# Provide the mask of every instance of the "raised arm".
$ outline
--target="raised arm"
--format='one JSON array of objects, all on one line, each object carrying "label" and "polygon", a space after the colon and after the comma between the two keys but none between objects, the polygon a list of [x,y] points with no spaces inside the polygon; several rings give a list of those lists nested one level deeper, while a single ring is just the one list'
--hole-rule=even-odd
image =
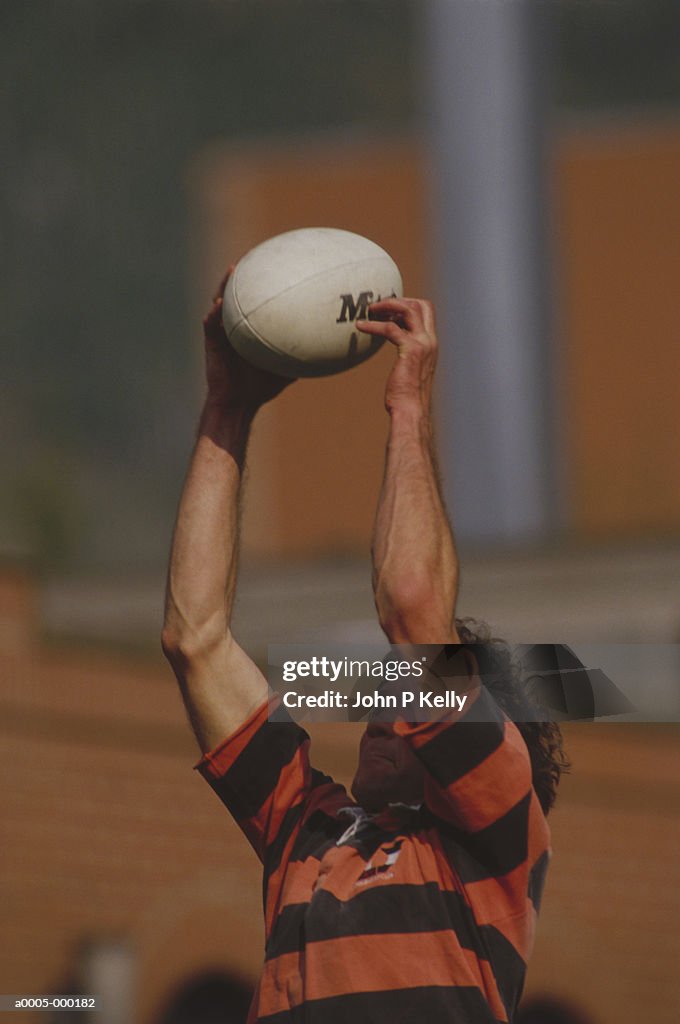
[{"label": "raised arm", "polygon": [[441,495],[434,449],[431,400],[438,345],[432,304],[418,299],[386,299],[369,307],[373,319],[356,323],[362,331],[387,338],[396,348],[398,356],[388,381],[385,400],[390,422],[384,477],[376,515],[372,548],[374,595],[381,625],[391,643],[449,643],[458,641],[454,619],[458,580],[458,564],[453,538]]},{"label": "raised arm", "polygon": [[198,435],[180,502],[172,545],[167,582],[165,617],[162,639],[163,649],[177,677],[194,732],[203,752],[212,749],[243,723],[265,698],[267,689],[263,675],[231,636],[231,620],[237,573],[239,500],[248,438],[252,421],[260,406],[280,392],[290,381],[250,367],[229,346],[222,326],[221,312],[224,278],[204,323],[207,394],[199,425]]}]

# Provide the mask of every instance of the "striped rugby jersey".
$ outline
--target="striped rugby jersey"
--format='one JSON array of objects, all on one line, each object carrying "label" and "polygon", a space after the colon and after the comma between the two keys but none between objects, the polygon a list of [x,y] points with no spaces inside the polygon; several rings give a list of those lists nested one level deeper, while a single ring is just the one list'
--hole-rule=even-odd
[{"label": "striped rugby jersey", "polygon": [[359,810],[344,788],[309,765],[309,735],[294,722],[270,722],[265,702],[236,732],[196,765],[238,822],[264,865],[265,963],[248,1020],[262,1024],[414,1024],[421,1021],[484,1024],[511,1021],[521,993],[549,856],[549,831],[532,784],[529,754],[517,729],[482,688],[462,715],[451,712],[445,721],[394,725],[426,767],[425,798],[421,808],[394,805],[376,816]]}]

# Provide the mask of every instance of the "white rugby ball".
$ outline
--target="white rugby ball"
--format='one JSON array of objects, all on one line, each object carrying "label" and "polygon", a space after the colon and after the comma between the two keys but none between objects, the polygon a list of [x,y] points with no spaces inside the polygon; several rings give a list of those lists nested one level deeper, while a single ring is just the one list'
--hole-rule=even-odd
[{"label": "white rugby ball", "polygon": [[225,287],[223,305],[223,322],[228,339],[237,352],[253,365],[286,377],[315,377],[338,373],[361,363],[381,347],[384,340],[356,330],[355,319],[367,317],[367,304],[391,296],[402,296],[402,280],[397,266],[385,251],[369,239],[344,230],[331,228],[302,228],[270,238],[250,251],[238,262]]}]

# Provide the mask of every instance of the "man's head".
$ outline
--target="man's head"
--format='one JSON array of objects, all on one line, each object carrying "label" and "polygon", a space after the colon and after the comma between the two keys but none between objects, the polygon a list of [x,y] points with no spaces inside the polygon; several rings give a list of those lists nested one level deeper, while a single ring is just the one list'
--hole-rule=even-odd
[{"label": "man's head", "polygon": [[374,721],[368,724],[360,742],[358,767],[352,784],[352,794],[360,805],[369,812],[378,812],[391,803],[413,804],[422,802],[423,796],[424,772],[423,766],[406,741],[396,734],[391,723]]},{"label": "man's head", "polygon": [[[524,721],[527,702],[531,700],[507,644],[492,637],[488,626],[470,619],[456,621],[459,637],[474,655],[482,680],[503,711],[516,723],[528,750],[531,762],[533,785],[544,812],[548,813],[555,800],[561,774],[568,769],[569,764],[562,746],[562,736],[558,723],[549,721]],[[422,765],[405,740],[396,734],[390,722],[370,721],[360,743],[358,767],[352,784],[352,794],[360,805],[370,812],[380,811],[390,803],[422,803],[425,774]]]}]

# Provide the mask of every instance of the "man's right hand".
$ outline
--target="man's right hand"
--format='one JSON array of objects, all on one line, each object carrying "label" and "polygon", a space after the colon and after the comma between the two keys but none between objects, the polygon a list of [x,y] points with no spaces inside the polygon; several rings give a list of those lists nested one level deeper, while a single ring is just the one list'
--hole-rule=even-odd
[{"label": "man's right hand", "polygon": [[223,293],[230,275],[234,268],[232,264],[228,269],[216,292],[211,309],[203,320],[206,372],[209,404],[223,407],[244,409],[254,413],[259,407],[272,399],[294,381],[252,366],[244,360],[229,343],[224,329],[222,317]]}]

